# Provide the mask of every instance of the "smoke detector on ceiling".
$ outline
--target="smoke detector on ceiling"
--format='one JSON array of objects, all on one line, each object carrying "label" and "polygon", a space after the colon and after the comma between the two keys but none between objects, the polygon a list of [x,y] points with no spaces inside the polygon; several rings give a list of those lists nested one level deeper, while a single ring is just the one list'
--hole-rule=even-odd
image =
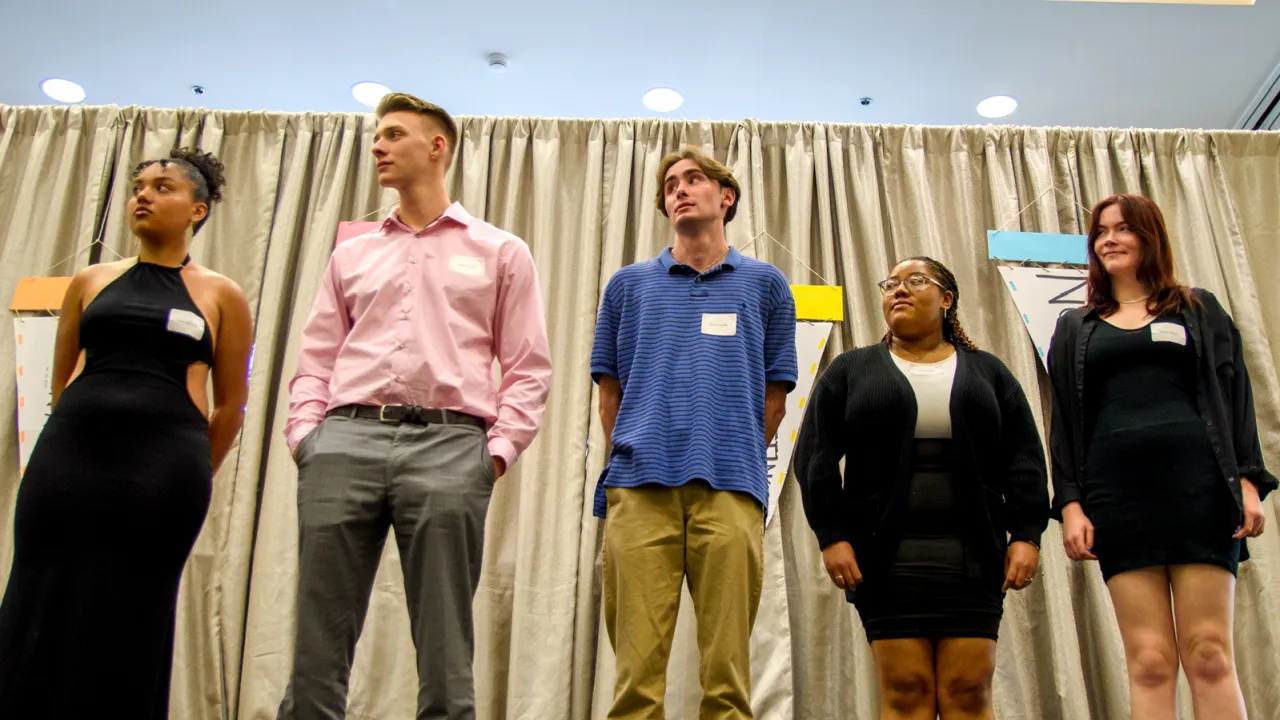
[{"label": "smoke detector on ceiling", "polygon": [[508,68],[508,61],[505,55],[499,53],[495,53],[488,56],[487,60],[489,69],[495,73],[504,73]]}]

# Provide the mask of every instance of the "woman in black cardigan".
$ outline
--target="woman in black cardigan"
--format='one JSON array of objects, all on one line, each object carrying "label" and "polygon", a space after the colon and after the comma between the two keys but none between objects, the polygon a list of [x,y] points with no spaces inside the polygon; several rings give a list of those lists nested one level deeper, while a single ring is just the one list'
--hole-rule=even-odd
[{"label": "woman in black cardigan", "polygon": [[1235,574],[1239,561],[1247,557],[1243,539],[1261,534],[1265,519],[1260,502],[1277,482],[1264,468],[1240,337],[1229,315],[1210,292],[1177,283],[1168,235],[1159,208],[1147,197],[1120,194],[1101,201],[1093,211],[1088,243],[1088,306],[1061,315],[1048,354],[1054,404],[1050,438],[1055,492],[1053,514],[1062,520],[1066,554],[1074,560],[1099,560],[1114,606],[1127,658],[1132,718],[1174,718],[1179,657],[1186,671],[1197,718],[1242,719],[1245,711],[1231,650]]},{"label": "woman in black cardigan", "polygon": [[1049,503],[1044,451],[1029,405],[1019,383],[997,357],[977,349],[965,334],[957,317],[959,291],[953,274],[935,260],[921,257],[902,261],[881,284],[883,313],[890,330],[881,343],[838,355],[818,381],[797,443],[794,470],[800,484],[806,514],[822,548],[824,564],[832,580],[857,607],[878,665],[883,718],[991,718],[991,687],[1004,592],[1030,585],[1039,560],[1038,543],[1048,520]]}]

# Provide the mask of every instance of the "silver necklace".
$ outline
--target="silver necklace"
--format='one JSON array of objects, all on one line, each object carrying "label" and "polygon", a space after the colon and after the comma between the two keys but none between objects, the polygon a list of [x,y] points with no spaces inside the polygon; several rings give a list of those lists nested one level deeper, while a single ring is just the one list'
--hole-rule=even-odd
[{"label": "silver necklace", "polygon": [[[729,253],[730,249],[727,248],[725,252],[715,261],[708,266],[707,269],[720,265],[727,257]],[[687,265],[689,264],[677,258],[677,260],[683,264]],[[693,268],[696,270],[698,268]]]},{"label": "silver necklace", "polygon": [[[890,347],[896,347],[900,351],[909,355],[917,362],[922,362],[921,357],[905,349],[901,344],[896,342],[896,338],[891,336]],[[947,344],[944,340],[939,345],[925,353],[926,355],[930,352],[933,352]]]}]

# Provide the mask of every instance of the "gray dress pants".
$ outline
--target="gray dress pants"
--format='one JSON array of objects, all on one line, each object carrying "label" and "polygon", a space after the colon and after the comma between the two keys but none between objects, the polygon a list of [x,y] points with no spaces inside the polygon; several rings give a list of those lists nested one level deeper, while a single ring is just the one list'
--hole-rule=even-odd
[{"label": "gray dress pants", "polygon": [[299,570],[296,642],[292,673],[278,716],[279,720],[342,720],[345,716],[350,669],[368,607],[372,586],[389,528],[394,530],[402,565],[419,678],[417,719],[471,720],[475,717],[472,663],[474,649],[472,603],[481,571],[484,524],[494,481],[494,470],[483,429],[464,424],[385,424],[377,421],[330,416],[297,447],[298,468]]}]

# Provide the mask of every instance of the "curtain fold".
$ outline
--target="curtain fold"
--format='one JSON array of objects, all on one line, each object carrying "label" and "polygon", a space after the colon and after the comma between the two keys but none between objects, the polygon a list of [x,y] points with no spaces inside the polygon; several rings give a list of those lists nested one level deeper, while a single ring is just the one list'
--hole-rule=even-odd
[{"label": "curtain fold", "polygon": [[[950,266],[960,283],[960,318],[973,341],[1004,359],[1027,390],[1042,430],[1047,420],[1047,380],[985,245],[990,228],[1081,234],[1090,204],[1113,192],[1146,192],[1165,210],[1182,281],[1214,290],[1232,312],[1245,342],[1264,452],[1273,469],[1280,467],[1280,173],[1280,133],[985,127],[921,127],[788,123],[461,117],[459,147],[448,181],[451,194],[475,214],[526,239],[538,264],[556,378],[539,438],[495,489],[487,526],[484,569],[476,599],[476,693],[480,718],[604,718],[615,674],[600,611],[600,522],[591,516],[591,496],[606,458],[588,361],[599,298],[611,274],[626,264],[651,258],[670,242],[670,226],[655,209],[656,170],[663,155],[685,144],[699,145],[731,168],[744,188],[737,218],[727,227],[730,243],[781,268],[793,283],[843,286],[846,318],[834,331],[828,356],[878,339],[885,331],[875,284],[899,258],[926,253]],[[0,297],[10,298],[19,277],[64,274],[137,251],[124,219],[132,169],[179,146],[199,146],[226,164],[226,196],[192,246],[193,258],[241,284],[256,318],[255,346],[245,431],[215,481],[213,506],[183,577],[174,662],[172,716],[187,719],[273,719],[291,667],[297,554],[296,473],[282,436],[300,337],[340,220],[383,219],[395,197],[380,188],[370,156],[374,123],[369,115],[251,113],[106,107],[0,108]],[[753,695],[758,717],[775,720],[878,717],[876,671],[856,613],[827,579],[793,483],[786,483],[776,517],[767,528],[764,592],[753,641]],[[998,652],[995,700],[998,717],[1075,720],[1123,717],[1129,702],[1123,652],[1106,590],[1096,566],[1067,561],[1056,523],[1043,540],[1042,572],[1029,590],[1009,594]],[[416,695],[415,664],[395,543],[387,543],[350,682],[350,718],[411,718]],[[1272,717],[1280,697],[1280,541],[1274,503],[1267,502],[1271,531],[1250,544],[1254,560],[1241,566],[1236,605],[1236,656],[1251,717]],[[700,690],[692,608],[685,596],[669,670],[668,717],[695,718]],[[0,436],[0,586],[7,580],[19,472],[12,424]],[[13,334],[0,332],[0,376],[14,377]],[[13,393],[0,394],[0,412],[15,414]],[[1191,713],[1184,680],[1179,694],[1184,713]]]}]

